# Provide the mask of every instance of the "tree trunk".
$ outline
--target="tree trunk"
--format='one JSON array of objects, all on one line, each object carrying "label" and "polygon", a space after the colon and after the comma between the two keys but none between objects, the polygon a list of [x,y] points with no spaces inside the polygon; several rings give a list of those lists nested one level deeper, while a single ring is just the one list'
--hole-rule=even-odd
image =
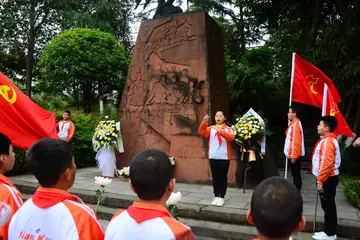
[{"label": "tree trunk", "polygon": [[83,109],[85,113],[89,113],[91,112],[92,90],[92,85],[90,81],[89,80],[85,80],[85,84],[83,86]]},{"label": "tree trunk", "polygon": [[35,29],[35,4],[34,0],[30,0],[30,13],[29,18],[30,30],[28,38],[27,51],[26,73],[26,85],[25,92],[28,97],[31,98],[31,86],[32,82],[33,66],[33,59],[35,43],[36,32]]},{"label": "tree trunk", "polygon": [[345,114],[347,110],[348,104],[349,106],[350,97],[347,95],[346,94],[342,101],[340,105],[340,111],[345,117]]},{"label": "tree trunk", "polygon": [[349,99],[348,105],[347,108],[345,115],[345,119],[348,120],[350,116],[351,112],[352,108],[353,110],[353,104],[354,106],[355,98],[353,94]]},{"label": "tree trunk", "polygon": [[241,44],[240,53],[243,54],[245,52],[246,48],[245,30],[244,18],[243,13],[243,6],[241,1],[239,1],[240,18],[240,25],[239,23],[240,31],[240,38]]},{"label": "tree trunk", "polygon": [[357,109],[356,114],[354,127],[354,131],[355,133],[359,133],[360,131],[360,98],[358,95],[357,100]]}]

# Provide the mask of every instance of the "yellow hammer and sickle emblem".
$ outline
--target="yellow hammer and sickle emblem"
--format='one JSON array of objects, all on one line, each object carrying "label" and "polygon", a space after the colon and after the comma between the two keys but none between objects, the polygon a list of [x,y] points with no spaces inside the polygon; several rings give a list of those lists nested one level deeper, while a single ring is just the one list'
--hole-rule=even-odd
[{"label": "yellow hammer and sickle emblem", "polygon": [[336,114],[340,112],[337,106],[332,106],[330,110],[330,116],[335,116]]},{"label": "yellow hammer and sickle emblem", "polygon": [[310,85],[310,89],[311,93],[315,95],[319,93],[318,92],[314,90],[314,86],[318,83],[319,79],[320,78],[315,78],[313,75],[313,74],[306,76],[306,78],[309,78],[314,81],[309,81],[308,84]]},{"label": "yellow hammer and sickle emblem", "polygon": [[[16,101],[17,97],[16,92],[11,86],[5,85],[0,85],[0,95],[7,101],[12,104]],[[12,96],[10,100],[9,96],[9,93],[7,92],[12,91]]]}]

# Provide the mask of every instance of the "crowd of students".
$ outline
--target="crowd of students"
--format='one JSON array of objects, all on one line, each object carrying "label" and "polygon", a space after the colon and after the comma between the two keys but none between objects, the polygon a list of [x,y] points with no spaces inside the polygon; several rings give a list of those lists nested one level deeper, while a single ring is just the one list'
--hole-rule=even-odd
[{"label": "crowd of students", "polygon": [[[167,155],[159,150],[144,150],[135,156],[130,165],[131,172],[129,184],[132,190],[137,194],[139,201],[135,202],[128,209],[115,213],[107,228],[105,234],[93,210],[89,207],[78,197],[67,192],[75,182],[76,169],[71,144],[65,141],[47,138],[39,140],[29,150],[26,155],[26,159],[29,169],[39,182],[40,186],[29,200],[23,204],[21,194],[4,174],[12,169],[14,165],[15,158],[10,139],[4,135],[0,133],[0,201],[4,203],[11,208],[0,207],[0,218],[9,217],[5,224],[0,227],[0,239],[6,240],[21,239],[84,239],[88,240],[107,239],[181,239],[196,239],[190,228],[175,220],[166,209],[165,203],[173,191],[176,183],[174,176],[174,169]],[[247,214],[248,222],[255,225],[258,231],[259,239],[265,240],[276,239],[281,240],[290,239],[293,233],[304,229],[306,221],[302,215],[303,203],[299,188],[282,178],[274,177],[265,180],[258,184],[253,193],[251,201],[251,208]],[[334,117],[327,116],[322,118],[318,127],[318,132],[322,137],[314,148],[312,170],[317,179],[316,187],[320,193],[321,204],[325,214],[325,227],[324,232],[314,234],[313,239],[336,239],[337,218],[336,214],[335,195],[339,172],[340,156],[337,140],[332,133],[336,127],[337,123]],[[210,151],[213,161],[211,169],[214,175],[214,205],[222,206],[227,186],[225,182],[228,166],[229,153],[228,145],[234,137],[231,129],[224,124],[225,117],[222,112],[218,112],[215,118],[217,125],[208,127],[207,123],[208,115],[204,120],[199,130],[202,135],[209,138],[213,142],[210,146]],[[7,209],[12,210],[5,214]],[[220,148],[226,148],[225,152]]]}]

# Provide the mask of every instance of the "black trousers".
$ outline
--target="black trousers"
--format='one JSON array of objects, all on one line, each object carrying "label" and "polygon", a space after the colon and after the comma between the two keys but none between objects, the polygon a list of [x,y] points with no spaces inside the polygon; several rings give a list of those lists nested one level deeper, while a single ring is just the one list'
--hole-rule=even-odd
[{"label": "black trousers", "polygon": [[321,205],[324,212],[324,231],[328,236],[332,236],[336,234],[337,230],[337,213],[335,200],[336,192],[336,188],[339,182],[339,180],[338,176],[332,176],[334,177],[329,177],[325,183],[323,185],[323,190],[325,191],[319,193],[320,197]]},{"label": "black trousers", "polygon": [[224,160],[210,159],[210,166],[212,175],[213,183],[213,189],[215,197],[219,197],[224,198],[226,194],[227,186],[227,176],[230,163],[230,161],[228,160]]},{"label": "black trousers", "polygon": [[297,188],[300,192],[302,186],[301,171],[301,163],[302,157],[301,157],[297,159],[293,165],[290,160],[291,168],[291,173],[293,177],[293,183]]}]

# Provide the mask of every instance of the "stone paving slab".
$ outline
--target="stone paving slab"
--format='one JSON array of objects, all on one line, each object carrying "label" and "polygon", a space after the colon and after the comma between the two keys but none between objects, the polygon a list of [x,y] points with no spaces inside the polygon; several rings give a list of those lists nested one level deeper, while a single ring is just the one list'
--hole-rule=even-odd
[{"label": "stone paving slab", "polygon": [[[225,204],[223,208],[218,207],[208,206],[213,198],[212,191],[212,186],[199,184],[177,183],[174,191],[181,191],[183,197],[180,203],[184,204],[184,211],[187,211],[186,216],[192,218],[192,214],[196,214],[197,211],[201,210],[201,214],[205,214],[211,220],[223,215],[225,218],[222,220],[230,222],[242,222],[247,209],[249,209],[253,190],[247,189],[244,194],[242,189],[231,187],[228,188],[228,192],[225,199]],[[354,227],[360,229],[360,211],[352,206],[348,201],[343,192],[343,187],[340,183],[337,189],[336,201],[338,213],[339,225]],[[304,203],[304,214],[310,224],[314,220],[315,202],[317,194],[315,186],[315,178],[311,175],[302,172],[303,184],[302,194]],[[69,190],[76,192],[80,189],[89,192],[94,192],[98,187],[94,182],[94,177],[100,175],[98,168],[86,168],[84,169],[78,169],[74,186]],[[105,188],[108,195],[109,199],[121,196],[128,201],[131,199],[136,199],[136,194],[132,192],[127,182],[119,178],[115,178],[110,185]],[[37,181],[32,175],[12,176],[10,180],[22,182],[23,181],[36,186]],[[317,211],[317,222],[323,222],[323,213],[319,201]],[[230,217],[230,220],[225,217],[224,212]],[[287,180],[292,181],[290,173]],[[280,176],[284,176],[284,172],[280,172]]]},{"label": "stone paving slab", "polygon": [[[183,197],[180,202],[190,204],[209,205],[213,197],[212,190],[212,186],[207,185],[184,183],[177,183],[174,191],[180,191]],[[314,214],[315,208],[315,203],[317,194],[315,186],[315,179],[312,175],[302,172],[303,186],[301,193],[303,197],[304,205],[304,214],[309,215]],[[253,190],[248,188],[244,194],[242,189],[231,187],[229,187],[225,199],[225,206],[229,208],[249,209]],[[360,220],[360,211],[352,206],[348,201],[343,192],[343,187],[340,183],[337,189],[336,201],[339,218],[349,220]],[[86,168],[82,169],[78,169],[75,183],[72,189],[81,189],[94,191],[99,188],[94,182],[94,177],[100,175],[100,171],[96,168]],[[106,187],[106,192],[111,193],[132,196],[137,196],[130,188],[127,182],[119,178],[114,178],[111,184]],[[11,177],[12,180],[18,180],[36,183],[38,182],[32,175],[23,175],[19,176]],[[317,211],[319,216],[323,216],[323,212],[319,203]],[[288,175],[288,180],[292,181],[290,171]],[[280,172],[280,176],[284,176],[284,172]]]}]

